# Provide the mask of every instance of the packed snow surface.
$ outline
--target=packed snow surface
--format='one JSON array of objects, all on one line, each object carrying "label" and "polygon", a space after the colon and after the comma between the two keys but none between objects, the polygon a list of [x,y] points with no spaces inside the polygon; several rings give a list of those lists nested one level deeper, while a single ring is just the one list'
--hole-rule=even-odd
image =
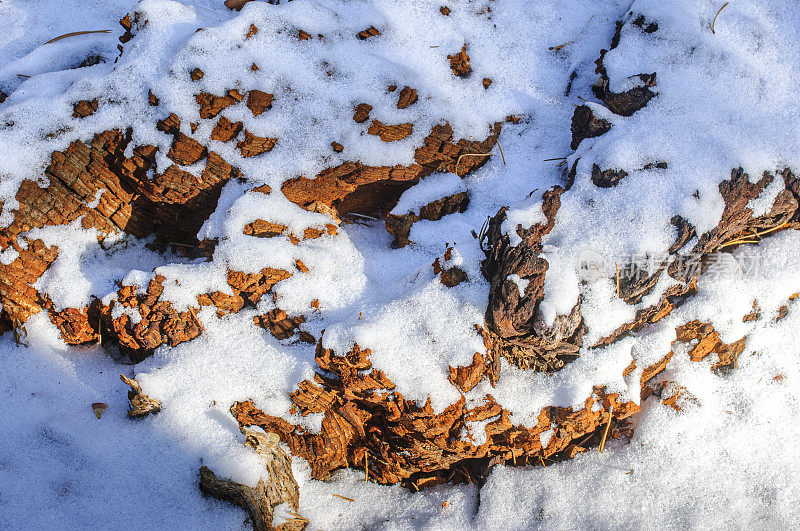
[{"label": "packed snow surface", "polygon": [[[210,307],[198,312],[205,334],[130,366],[115,362],[98,347],[67,347],[43,312],[27,321],[20,346],[9,332],[0,338],[0,529],[73,528],[240,529],[246,513],[199,493],[197,469],[203,464],[242,483],[257,483],[264,465],[247,448],[228,409],[232,402],[250,398],[265,412],[318,431],[322,416],[292,414],[289,394],[315,371],[313,347],[276,339],[253,324],[253,317],[274,307],[308,317],[304,328],[340,353],[359,343],[406,397],[440,411],[461,397],[448,380],[448,366],[466,365],[485,347],[474,326],[482,323],[489,289],[481,274],[479,233],[487,218],[510,205],[503,231],[515,246],[522,242],[516,228],[545,223],[541,193],[555,185],[566,186],[565,170],[577,162],[573,187],[562,196],[553,231],[542,240],[548,265],[540,311],[549,324],[581,300],[588,346],[654,302],[674,282],[665,276],[641,303],[628,306],[615,293],[614,264],[645,256],[664,256],[676,233],[670,218],[681,214],[702,233],[717,225],[724,205],[717,186],[740,166],[753,178],[788,167],[800,171],[800,4],[786,0],[731,1],[709,28],[723,2],[707,0],[480,0],[448,4],[448,17],[426,0],[250,2],[238,13],[216,0],[0,1],[0,90],[9,96],[0,107],[0,225],[10,224],[20,182],[32,178],[44,185],[49,154],[106,129],[131,127],[134,143],[159,146],[158,171],[166,170],[171,137],[154,126],[171,111],[182,117],[182,131],[191,135],[240,169],[246,181],[230,181],[197,237],[219,240],[211,263],[151,251],[144,240],[83,229],[80,223],[35,229],[23,235],[60,247],[58,258],[35,285],[59,309],[112,300],[119,283],[143,290],[157,273],[165,277],[163,298],[182,310],[196,305],[197,294],[227,290],[225,272],[294,267],[299,258],[310,270],[280,283],[255,307],[219,319]],[[725,342],[748,338],[736,370],[721,377],[679,350],[661,380],[680,383],[694,397],[678,413],[653,397],[642,402],[632,441],[542,468],[496,468],[484,486],[443,485],[418,493],[364,482],[356,471],[339,471],[330,482],[311,480],[309,464],[296,456],[292,462],[309,528],[578,528],[793,527],[799,519],[800,454],[794,450],[800,434],[800,317],[795,309],[777,323],[778,309],[800,290],[800,235],[791,231],[736,250],[730,259],[758,268],[727,268],[707,277],[696,297],[645,331],[602,349],[584,350],[578,359],[553,375],[520,370],[503,361],[496,388],[483,381],[466,395],[472,401],[490,393],[519,425],[532,426],[543,406],[582,406],[596,385],[639,403],[638,373],[622,377],[632,360],[644,368],[670,352],[676,327],[693,319],[711,321]],[[338,233],[294,245],[287,237],[251,238],[241,228],[258,218],[285,225],[292,235],[333,221],[324,214],[305,211],[279,194],[283,181],[353,160],[373,165],[408,165],[432,126],[448,122],[457,138],[481,140],[510,114],[521,118],[519,125],[506,124],[488,164],[466,178],[435,173],[404,193],[394,212],[402,215],[449,194],[469,191],[468,211],[413,225],[410,246],[395,250],[380,220],[340,225]],[[274,151],[243,159],[234,144],[209,140],[214,121],[200,120],[194,94],[204,91],[219,95],[232,88],[274,93],[274,107],[256,118],[241,104],[220,113],[258,136],[278,138]],[[603,58],[613,91],[632,87],[639,74],[657,72],[656,97],[632,117],[615,116],[591,94],[600,49],[609,49],[617,21],[623,21],[620,44]],[[372,104],[371,120],[415,124],[410,137],[386,144],[352,121],[353,105]],[[120,373],[135,377],[165,408],[143,421],[130,422]],[[575,106],[586,103],[613,127],[571,151],[570,120]],[[430,264],[448,248],[469,279],[453,288],[443,287]],[[599,189],[590,181],[593,164],[629,173],[615,188]],[[147,20],[118,54],[119,19],[134,10]],[[453,76],[447,58],[467,44],[474,73],[466,80]],[[778,179],[750,204],[756,215],[766,214],[784,184]],[[608,265],[589,278],[581,275],[578,258],[588,252]],[[420,101],[400,110],[392,85],[415,87]],[[99,110],[85,119],[72,118],[72,103],[98,98]],[[652,35],[630,21],[641,15],[659,25]],[[58,35],[84,30],[112,30],[45,43]],[[468,435],[478,444],[486,438],[481,423],[471,423]],[[382,33],[363,42],[354,35],[372,25]],[[742,322],[757,299],[763,319]],[[93,415],[91,402],[110,404],[100,420]],[[197,66],[206,74],[194,83],[187,74]],[[523,295],[530,279],[511,279]],[[273,187],[269,196],[252,191],[262,183]],[[162,101],[157,108],[147,104],[148,90]],[[16,251],[4,251],[0,263],[13,262]],[[346,146],[341,154],[330,150],[333,140]],[[96,65],[78,67],[89,57],[101,57]],[[300,42],[298,28],[315,37]],[[260,31],[246,39],[251,24]]]}]

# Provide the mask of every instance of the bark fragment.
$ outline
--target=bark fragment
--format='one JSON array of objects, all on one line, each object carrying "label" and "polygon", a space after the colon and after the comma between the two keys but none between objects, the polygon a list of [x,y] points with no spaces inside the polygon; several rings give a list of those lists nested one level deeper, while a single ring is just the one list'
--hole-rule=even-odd
[{"label": "bark fragment", "polygon": [[590,107],[582,105],[575,109],[572,119],[571,128],[572,138],[571,149],[576,150],[583,139],[597,137],[603,135],[611,129],[611,125],[608,121],[596,117]]},{"label": "bark fragment", "polygon": [[272,103],[274,99],[274,95],[258,90],[251,90],[248,94],[246,105],[248,109],[250,109],[254,117],[257,117],[267,110],[272,109]]},{"label": "bark fragment", "polygon": [[371,27],[361,31],[357,34],[357,38],[361,40],[365,40],[371,37],[380,35],[380,32],[376,28],[371,26]]},{"label": "bark fragment", "polygon": [[244,139],[237,144],[237,148],[245,158],[257,156],[271,151],[274,147],[278,139],[256,136],[245,129]]},{"label": "bark fragment", "polygon": [[361,103],[356,105],[354,114],[353,119],[356,123],[363,123],[369,119],[369,115],[372,109],[371,105],[365,103]]},{"label": "bark fragment", "polygon": [[418,96],[416,91],[410,87],[406,86],[400,91],[397,106],[398,109],[404,109],[417,102]]},{"label": "bark fragment", "polygon": [[368,134],[378,136],[385,142],[390,142],[400,140],[410,135],[413,130],[413,124],[409,123],[390,125],[386,125],[377,120],[373,120],[368,130]]},{"label": "bark fragment", "polygon": [[95,113],[98,109],[98,101],[96,98],[92,100],[81,100],[77,102],[73,105],[73,117],[78,118],[85,118]]}]

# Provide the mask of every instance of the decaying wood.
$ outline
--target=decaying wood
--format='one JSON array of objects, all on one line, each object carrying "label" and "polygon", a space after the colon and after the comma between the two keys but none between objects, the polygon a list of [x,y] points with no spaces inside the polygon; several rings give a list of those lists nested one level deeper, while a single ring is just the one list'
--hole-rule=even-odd
[{"label": "decaying wood", "polygon": [[[241,426],[259,426],[269,433],[276,433],[295,455],[308,460],[314,479],[325,479],[337,468],[369,468],[368,478],[379,483],[390,484],[401,482],[413,490],[448,481],[482,481],[490,467],[498,463],[531,464],[573,457],[580,445],[599,439],[599,434],[609,421],[609,410],[613,410],[613,422],[618,423],[640,409],[632,402],[619,402],[617,396],[597,387],[582,409],[549,407],[542,410],[534,427],[526,428],[512,424],[509,414],[488,394],[482,404],[468,407],[463,397],[439,413],[434,412],[429,401],[422,405],[404,398],[382,371],[372,368],[369,358],[370,351],[356,346],[342,357],[323,347],[321,341],[317,344],[316,361],[326,375],[317,374],[313,381],[303,381],[291,396],[295,408],[302,414],[324,413],[320,433],[312,433],[283,419],[265,414],[250,401],[234,403],[231,410]],[[451,378],[458,387],[468,388],[492,371],[492,365],[477,354],[472,367],[451,369]],[[548,445],[543,448],[538,434],[554,429]],[[484,434],[473,433],[480,428]]]},{"label": "decaying wood", "polygon": [[276,308],[263,315],[257,316],[253,319],[256,325],[266,329],[277,339],[281,340],[288,339],[297,334],[300,341],[312,344],[316,343],[316,339],[309,333],[298,328],[305,322],[305,318],[301,316],[290,317],[282,310]]},{"label": "decaying wood", "polygon": [[[124,156],[132,135],[130,131],[110,130],[96,135],[88,142],[74,141],[66,150],[54,152],[45,173],[50,182],[45,188],[31,181],[23,181],[16,195],[19,206],[12,210],[14,218],[11,224],[0,232],[0,249],[14,248],[20,255],[10,264],[0,264],[0,302],[10,318],[23,322],[31,315],[49,305],[31,286],[55,259],[59,251],[40,242],[17,238],[20,234],[34,228],[71,223],[81,217],[83,227],[97,229],[103,236],[120,230],[137,237],[156,236],[156,246],[164,247],[173,243],[197,246],[196,235],[202,224],[215,208],[222,186],[239,173],[214,152],[209,152],[200,180],[184,171],[176,163],[150,179],[147,173],[155,168],[155,148],[148,146],[133,147],[131,158]],[[102,192],[96,207],[88,206]]]},{"label": "decaying wood", "polygon": [[451,263],[452,255],[452,247],[448,247],[442,257],[437,257],[432,264],[434,275],[438,276],[441,283],[448,287],[453,287],[467,280],[467,273],[457,265]]},{"label": "decaying wood", "polygon": [[[219,477],[212,470],[205,466],[200,468],[200,488],[204,493],[240,506],[248,512],[254,531],[270,531],[274,529],[285,531],[302,531],[309,522],[299,514],[299,489],[291,470],[291,458],[280,448],[278,438],[273,434],[266,434],[244,427],[242,431],[246,437],[245,445],[252,449],[262,457],[265,464],[264,475],[253,488],[230,479]],[[281,504],[289,505],[294,517],[273,527],[274,509]]]},{"label": "decaying wood", "polygon": [[463,176],[482,166],[490,157],[460,157],[468,153],[489,153],[496,143],[500,128],[500,123],[494,125],[490,135],[482,142],[464,140],[454,141],[452,128],[448,125],[435,125],[421,147],[415,150],[415,163],[409,166],[367,166],[357,162],[346,162],[336,167],[325,170],[313,179],[299,177],[286,181],[282,186],[282,191],[288,199],[308,210],[327,213],[339,218],[352,213],[381,217],[392,209],[403,192],[415,184],[422,178],[437,171],[453,172]]},{"label": "decaying wood", "polygon": [[161,402],[141,392],[141,386],[137,380],[129,378],[124,375],[120,375],[121,380],[131,388],[128,392],[128,398],[130,402],[130,408],[128,415],[133,418],[140,418],[145,417],[152,413],[155,414],[161,410]]},{"label": "decaying wood", "polygon": [[572,138],[571,149],[577,149],[583,139],[597,137],[603,135],[611,129],[611,125],[608,121],[596,117],[590,107],[582,105],[575,109],[572,119],[571,128]]}]

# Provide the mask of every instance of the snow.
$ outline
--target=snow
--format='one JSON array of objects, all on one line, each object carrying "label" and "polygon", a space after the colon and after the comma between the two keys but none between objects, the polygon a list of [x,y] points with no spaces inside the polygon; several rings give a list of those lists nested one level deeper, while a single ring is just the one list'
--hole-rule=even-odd
[{"label": "snow", "polygon": [[[246,448],[228,409],[234,401],[251,399],[264,411],[318,432],[322,416],[291,413],[289,394],[315,371],[313,347],[279,341],[252,323],[255,316],[274,307],[308,318],[303,327],[341,354],[357,342],[406,398],[441,411],[462,396],[448,380],[448,367],[468,365],[485,347],[474,326],[483,323],[489,287],[480,272],[481,246],[473,234],[503,206],[511,206],[501,230],[518,246],[517,228],[547,223],[541,208],[543,191],[566,182],[556,156],[577,164],[574,186],[562,196],[553,231],[542,240],[548,266],[540,312],[549,324],[580,301],[589,346],[655,302],[675,282],[663,274],[653,292],[636,305],[625,304],[616,294],[615,270],[633,260],[663,258],[676,233],[669,219],[681,214],[702,233],[716,226],[724,207],[718,185],[741,165],[755,182],[765,172],[800,167],[800,143],[796,131],[800,100],[800,4],[779,0],[741,0],[723,9],[711,34],[709,26],[721,3],[706,1],[500,1],[453,4],[448,18],[424,0],[250,2],[237,14],[215,0],[118,0],[98,2],[5,0],[0,5],[0,90],[10,95],[0,107],[0,225],[9,225],[23,178],[45,183],[50,153],[111,127],[132,126],[133,143],[159,146],[159,173],[167,168],[170,139],[154,123],[172,111],[182,117],[182,131],[201,121],[193,136],[240,169],[246,180],[229,182],[197,237],[219,240],[211,263],[151,251],[144,240],[68,225],[28,230],[17,244],[38,238],[59,248],[59,256],[34,286],[61,309],[115,300],[119,284],[145,289],[155,275],[165,276],[163,297],[180,310],[195,308],[205,333],[173,348],[164,346],[135,367],[120,365],[98,347],[66,347],[43,311],[26,322],[22,347],[6,332],[0,344],[0,528],[115,527],[241,529],[243,511],[199,494],[196,471],[202,464],[249,485],[260,479],[264,464]],[[603,349],[583,349],[578,359],[554,375],[519,370],[502,360],[496,388],[484,381],[466,395],[473,403],[489,392],[511,415],[512,423],[532,427],[544,406],[581,406],[599,384],[639,404],[640,372],[672,350],[676,327],[693,319],[711,321],[726,343],[748,337],[736,370],[721,377],[679,348],[661,380],[680,384],[695,398],[678,413],[652,397],[642,402],[630,444],[610,440],[603,454],[593,451],[548,467],[495,468],[485,486],[443,485],[418,493],[366,483],[356,471],[338,471],[329,483],[311,480],[307,462],[293,457],[302,513],[314,528],[577,528],[792,527],[796,521],[800,462],[794,452],[800,411],[800,317],[792,304],[786,318],[775,323],[780,308],[800,289],[800,236],[792,231],[741,247],[705,275],[697,296],[655,325]],[[340,224],[337,234],[293,244],[288,237],[333,222],[327,215],[303,210],[279,193],[283,181],[352,160],[374,165],[412,164],[415,149],[435,124],[450,122],[456,138],[483,140],[490,124],[512,114],[523,117],[520,125],[503,124],[503,152],[465,180],[444,172],[431,175],[404,193],[393,212],[401,216],[445,195],[468,191],[469,210],[412,226],[413,246],[394,250],[381,221]],[[193,94],[204,91],[220,94],[234,86],[243,93],[255,88],[275,94],[274,107],[256,118],[241,104],[220,113],[258,135],[279,138],[273,152],[243,159],[234,144],[209,141],[215,120],[200,120]],[[604,56],[613,91],[631,87],[639,73],[657,72],[656,98],[632,117],[615,116],[593,98],[594,61],[611,40],[615,20],[630,20],[641,14],[660,25],[652,36],[626,23],[619,46]],[[197,294],[228,292],[227,269],[253,273],[271,267],[296,272],[255,307],[219,319],[212,308],[198,309]],[[569,118],[582,99],[613,126],[610,132],[570,150]],[[412,136],[385,144],[352,121],[353,105],[371,103],[373,120],[415,124]],[[163,401],[162,413],[130,422],[120,372],[138,378],[145,392]],[[468,280],[451,289],[442,285],[430,265],[448,249]],[[117,60],[118,18],[135,9],[147,20]],[[452,76],[446,57],[467,43],[474,74],[465,80]],[[258,218],[287,226],[287,234],[272,238],[247,237],[242,227]],[[590,180],[593,165],[629,172],[615,188],[599,189]],[[779,177],[749,207],[764,215],[784,186]],[[420,101],[400,110],[390,84],[415,87]],[[71,117],[74,101],[97,98],[99,111],[82,120]],[[69,31],[111,29],[111,33],[85,35],[42,44]],[[484,421],[465,428],[476,444],[485,440]],[[353,35],[371,25],[382,34],[362,42]],[[74,68],[91,53],[107,58],[93,67]],[[110,405],[98,421],[89,405],[98,400]],[[762,319],[743,323],[756,300]],[[6,266],[19,256],[10,246],[0,256]],[[522,296],[530,280],[510,275]],[[139,314],[116,304],[114,311],[139,320]],[[146,104],[149,89],[162,101],[157,108]],[[194,83],[187,73],[197,66],[206,74]],[[332,140],[344,144],[344,153],[331,152]],[[252,190],[259,184],[271,185],[270,195]],[[623,372],[634,359],[638,368],[625,379]],[[300,27],[315,38],[297,41]],[[101,204],[103,189],[86,202]],[[260,31],[245,41],[251,23]],[[299,259],[310,271],[296,274]],[[664,160],[666,169],[644,166]],[[545,446],[553,432],[539,435]]]}]

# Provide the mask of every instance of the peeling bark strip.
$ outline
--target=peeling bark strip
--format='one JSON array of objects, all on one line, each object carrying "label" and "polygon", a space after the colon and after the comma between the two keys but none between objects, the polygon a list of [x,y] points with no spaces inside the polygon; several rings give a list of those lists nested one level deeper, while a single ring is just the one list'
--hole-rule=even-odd
[{"label": "peeling bark strip", "polygon": [[[278,438],[273,434],[264,434],[252,429],[243,428],[242,433],[246,435],[245,445],[251,448],[263,458],[265,463],[264,475],[253,488],[216,475],[212,470],[205,466],[200,468],[200,488],[204,493],[240,506],[248,512],[254,531],[270,531],[276,528],[285,531],[303,530],[309,522],[299,514],[299,489],[291,470],[291,458],[278,446]],[[294,517],[273,527],[274,508],[284,503],[291,507]]]},{"label": "peeling bark strip", "polygon": [[[251,401],[235,403],[230,410],[241,426],[260,426],[267,432],[277,434],[295,455],[308,460],[314,479],[326,479],[336,468],[368,468],[368,479],[384,484],[403,483],[413,490],[449,481],[482,483],[490,467],[497,463],[518,464],[538,464],[544,460],[549,462],[572,457],[590,444],[597,444],[600,433],[609,422],[609,410],[613,410],[613,420],[619,422],[640,410],[633,402],[620,403],[616,394],[608,394],[600,388],[587,400],[583,409],[549,407],[540,411],[537,425],[529,429],[512,424],[508,413],[488,394],[483,403],[470,408],[463,397],[439,414],[434,413],[429,400],[422,406],[404,398],[382,371],[372,368],[369,358],[370,351],[356,346],[342,357],[317,343],[316,362],[328,376],[317,374],[313,381],[303,381],[291,396],[294,408],[302,414],[324,413],[320,434],[311,433],[280,418],[264,414]],[[473,367],[451,369],[451,379],[462,388],[473,386],[493,366],[477,354]],[[554,432],[546,447],[542,447],[539,434],[553,428]],[[470,424],[488,420],[484,428]],[[484,429],[484,434],[472,433],[476,429]],[[659,370],[650,371],[652,378]],[[485,442],[476,444],[484,436]]]},{"label": "peeling bark strip", "polygon": [[352,213],[381,217],[393,208],[402,193],[424,177],[438,171],[455,172],[458,164],[458,175],[462,177],[485,164],[489,157],[471,157],[462,155],[470,153],[489,153],[495,144],[501,127],[497,122],[486,140],[480,142],[461,139],[454,143],[452,128],[448,125],[436,125],[420,147],[415,152],[415,164],[408,166],[366,166],[357,162],[347,162],[322,172],[314,179],[298,177],[285,182],[281,190],[289,200],[308,210],[327,213],[339,218]]}]

